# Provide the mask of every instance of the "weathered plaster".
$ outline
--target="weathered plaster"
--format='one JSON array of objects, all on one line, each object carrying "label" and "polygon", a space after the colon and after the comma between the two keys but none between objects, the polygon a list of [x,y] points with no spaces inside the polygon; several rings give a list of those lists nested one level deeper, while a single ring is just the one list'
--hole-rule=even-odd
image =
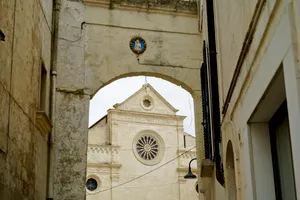
[{"label": "weathered plaster", "polygon": [[[52,10],[52,2],[41,0],[29,0],[25,2],[18,0],[9,0],[0,2],[0,28],[5,35],[5,41],[0,41],[0,64],[1,68],[0,77],[0,108],[1,112],[0,125],[0,199],[14,200],[29,199],[46,199],[47,169],[47,142],[48,136],[42,136],[36,128],[35,119],[39,103],[39,81],[41,63],[43,62],[48,73],[47,82],[48,85],[47,90],[49,93],[50,79],[49,74],[50,70],[51,20]],[[49,116],[49,107],[45,111]],[[50,23],[47,25],[46,17]],[[49,105],[49,100],[45,103]]]}]

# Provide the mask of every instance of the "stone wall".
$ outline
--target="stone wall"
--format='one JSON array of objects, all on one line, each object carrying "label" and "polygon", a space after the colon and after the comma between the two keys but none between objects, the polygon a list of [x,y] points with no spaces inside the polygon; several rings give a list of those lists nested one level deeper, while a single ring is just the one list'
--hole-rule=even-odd
[{"label": "stone wall", "polygon": [[46,199],[47,184],[47,163],[48,135],[40,131],[36,118],[39,106],[40,74],[42,62],[47,72],[46,76],[45,119],[50,115],[49,104],[50,92],[51,32],[52,10],[52,1],[42,0],[5,0],[0,2],[0,29],[5,35],[5,41],[0,41],[0,126],[0,199],[10,200],[41,199]]}]

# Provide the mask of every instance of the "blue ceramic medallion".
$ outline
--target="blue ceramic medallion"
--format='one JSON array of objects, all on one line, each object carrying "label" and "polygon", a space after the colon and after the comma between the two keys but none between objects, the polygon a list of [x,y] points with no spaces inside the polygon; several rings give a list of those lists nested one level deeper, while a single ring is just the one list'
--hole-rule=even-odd
[{"label": "blue ceramic medallion", "polygon": [[147,45],[144,39],[140,37],[135,37],[130,40],[130,44],[129,45],[131,50],[136,54],[142,54],[146,49]]}]

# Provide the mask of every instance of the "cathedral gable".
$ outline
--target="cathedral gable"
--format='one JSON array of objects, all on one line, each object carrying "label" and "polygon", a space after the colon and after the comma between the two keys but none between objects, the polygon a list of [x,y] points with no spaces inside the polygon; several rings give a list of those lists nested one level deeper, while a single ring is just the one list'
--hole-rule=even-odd
[{"label": "cathedral gable", "polygon": [[114,107],[117,109],[121,110],[125,110],[141,112],[155,113],[164,114],[175,115],[178,110],[176,109],[163,98],[150,84],[144,84],[142,88],[135,93],[120,104],[116,104]]}]

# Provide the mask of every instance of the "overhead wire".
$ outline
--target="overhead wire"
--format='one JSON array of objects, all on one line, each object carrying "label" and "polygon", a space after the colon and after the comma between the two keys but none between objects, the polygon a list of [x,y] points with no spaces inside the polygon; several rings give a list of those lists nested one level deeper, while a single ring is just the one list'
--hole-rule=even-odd
[{"label": "overhead wire", "polygon": [[196,147],[197,146],[195,146],[191,148],[177,156],[176,157],[161,165],[143,174],[130,180],[114,186],[110,188],[109,188],[99,191],[99,193],[111,190],[115,188],[119,187],[134,181],[143,177],[155,171],[177,159],[184,154],[190,151]]}]

